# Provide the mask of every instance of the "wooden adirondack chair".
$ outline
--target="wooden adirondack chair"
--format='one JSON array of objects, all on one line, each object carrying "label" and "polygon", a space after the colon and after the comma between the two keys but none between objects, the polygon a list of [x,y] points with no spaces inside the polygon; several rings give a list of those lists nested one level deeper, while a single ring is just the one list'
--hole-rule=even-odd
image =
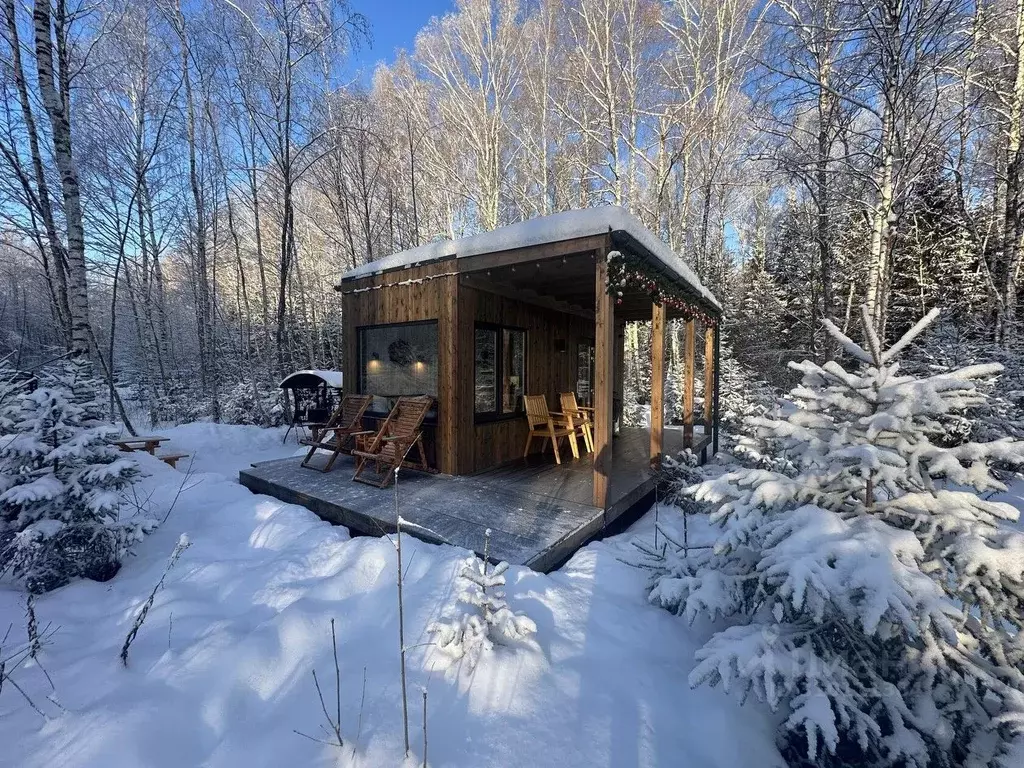
[{"label": "wooden adirondack chair", "polygon": [[524,400],[529,427],[529,433],[524,452],[524,458],[529,455],[531,445],[534,438],[550,439],[557,465],[561,463],[559,447],[559,441],[564,437],[568,437],[574,459],[579,459],[579,452],[576,437],[576,430],[568,425],[565,420],[564,414],[557,412],[548,412],[545,395],[525,395]]},{"label": "wooden adirondack chair", "polygon": [[[356,433],[363,431],[361,422],[363,415],[372,401],[372,395],[346,395],[337,409],[326,423],[309,425],[312,433],[311,438],[302,440],[301,443],[311,447],[300,465],[303,467],[328,472]],[[313,458],[319,449],[328,450],[332,453],[322,467],[311,463]]]},{"label": "wooden adirondack chair", "polygon": [[560,404],[569,428],[576,430],[582,435],[587,453],[593,453],[593,439],[592,432],[593,424],[591,416],[593,409],[579,406],[574,392],[560,393]]},{"label": "wooden adirondack chair", "polygon": [[[384,488],[391,482],[395,468],[403,466],[423,471],[428,471],[422,437],[422,424],[435,399],[430,396],[400,397],[379,430],[356,433],[356,448],[351,452],[356,458],[356,469],[353,480]],[[414,446],[419,450],[419,463],[406,462],[406,456]],[[371,463],[375,470],[374,478],[365,474]]]}]

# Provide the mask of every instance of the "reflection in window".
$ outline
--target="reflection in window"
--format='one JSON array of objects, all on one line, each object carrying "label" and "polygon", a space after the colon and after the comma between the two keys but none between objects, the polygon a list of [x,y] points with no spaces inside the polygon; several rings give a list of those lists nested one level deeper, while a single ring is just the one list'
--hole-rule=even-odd
[{"label": "reflection in window", "polygon": [[475,413],[491,413],[497,411],[497,390],[496,385],[497,379],[496,370],[498,361],[496,353],[497,331],[489,329],[477,329],[475,333]]},{"label": "reflection in window", "polygon": [[375,395],[374,410],[388,410],[394,398],[405,395],[437,394],[438,331],[436,322],[387,325],[358,329],[359,371],[359,393]]},{"label": "reflection in window", "polygon": [[580,405],[593,406],[591,400],[592,396],[594,357],[594,345],[587,343],[579,343],[578,348],[577,373],[576,395]]},{"label": "reflection in window", "polygon": [[523,330],[483,326],[475,329],[474,362],[475,414],[495,416],[522,412],[526,378],[526,334]]},{"label": "reflection in window", "polygon": [[503,329],[503,362],[502,366],[503,378],[503,413],[509,413],[520,412],[523,408],[523,390],[525,382],[525,332],[520,330]]}]

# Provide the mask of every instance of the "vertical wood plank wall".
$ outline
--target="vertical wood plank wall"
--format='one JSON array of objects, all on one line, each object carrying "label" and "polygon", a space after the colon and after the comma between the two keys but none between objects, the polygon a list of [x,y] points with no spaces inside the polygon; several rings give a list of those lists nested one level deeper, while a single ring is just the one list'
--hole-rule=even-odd
[{"label": "vertical wood plank wall", "polygon": [[[471,474],[521,457],[528,432],[525,417],[521,416],[488,422],[474,423],[474,327],[476,323],[485,323],[526,329],[527,334],[526,369],[526,394],[545,394],[550,411],[560,411],[559,396],[561,392],[574,391],[577,383],[577,344],[593,340],[593,324],[589,319],[513,300],[460,284],[457,313],[459,319],[455,378],[457,391],[455,407],[459,422],[465,426],[460,432],[455,471],[460,474]],[[556,340],[565,341],[565,351],[555,351]],[[545,448],[541,441],[534,441],[534,450],[539,451]]]},{"label": "vertical wood plank wall", "polygon": [[348,388],[354,387],[358,377],[357,329],[364,326],[434,320],[438,321],[438,375],[437,388],[438,430],[436,436],[436,453],[438,468],[444,472],[455,472],[454,451],[461,425],[458,420],[446,418],[446,414],[455,412],[456,382],[454,378],[458,353],[454,331],[457,322],[455,304],[457,293],[457,277],[449,273],[454,272],[454,258],[420,266],[344,283],[342,288],[343,362]]}]

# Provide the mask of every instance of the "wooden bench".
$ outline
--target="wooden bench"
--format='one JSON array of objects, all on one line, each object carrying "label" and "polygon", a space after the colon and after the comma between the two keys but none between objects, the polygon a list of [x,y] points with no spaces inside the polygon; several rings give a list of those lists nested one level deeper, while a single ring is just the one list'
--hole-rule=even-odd
[{"label": "wooden bench", "polygon": [[172,468],[176,468],[176,464],[180,459],[188,457],[188,454],[156,454],[156,457]]},{"label": "wooden bench", "polygon": [[154,455],[161,443],[169,441],[169,438],[158,436],[138,436],[118,439],[111,441],[113,445],[117,446],[122,452],[129,452],[141,450]]}]

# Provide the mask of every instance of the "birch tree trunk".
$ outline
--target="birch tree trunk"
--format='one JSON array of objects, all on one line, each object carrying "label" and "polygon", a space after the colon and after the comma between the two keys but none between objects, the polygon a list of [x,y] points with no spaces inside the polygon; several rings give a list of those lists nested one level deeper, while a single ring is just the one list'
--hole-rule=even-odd
[{"label": "birch tree trunk", "polygon": [[[66,341],[70,342],[70,312],[68,306],[67,279],[67,256],[65,248],[58,234],[43,164],[38,133],[24,72],[21,54],[21,44],[14,0],[4,0],[4,10],[11,49],[11,67],[27,136],[36,184],[35,205],[43,222],[47,245],[51,251],[48,259],[45,248],[41,248],[44,269],[55,315]],[[28,181],[26,173],[25,183],[28,194]]]},{"label": "birch tree trunk", "polygon": [[[55,80],[52,35],[54,25],[49,0],[34,0],[33,13],[37,74],[40,94],[50,122],[54,157],[61,179],[66,238],[68,314],[70,333],[70,350],[77,355],[87,355],[91,347],[83,218],[78,168],[73,154],[70,117],[70,84],[65,73],[60,78],[60,91]],[[56,24],[66,35],[66,8],[64,0],[56,0]]]},{"label": "birch tree trunk", "polygon": [[893,131],[891,109],[885,105],[883,115],[883,125],[879,150],[880,156],[876,172],[877,198],[871,212],[871,235],[867,279],[866,303],[876,327],[882,335],[885,327],[885,308],[887,301],[889,263],[888,265],[890,218],[893,207],[894,191],[893,184],[894,156],[891,144]]}]

